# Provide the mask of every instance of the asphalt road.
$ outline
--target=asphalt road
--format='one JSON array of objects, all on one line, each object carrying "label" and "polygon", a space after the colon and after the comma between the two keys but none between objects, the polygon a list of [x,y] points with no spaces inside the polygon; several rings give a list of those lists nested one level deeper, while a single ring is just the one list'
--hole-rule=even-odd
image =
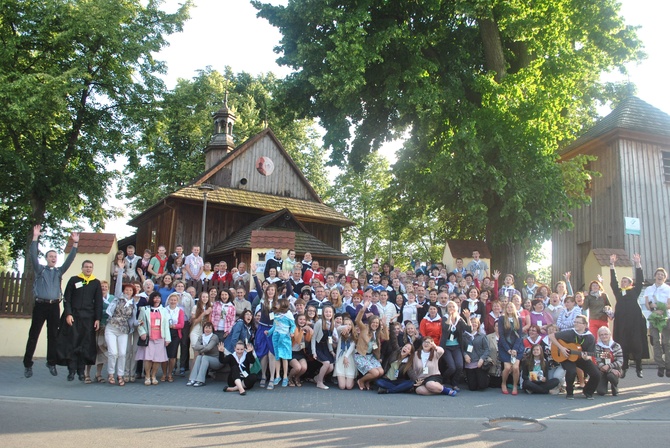
[{"label": "asphalt road", "polygon": [[122,387],[105,384],[84,385],[78,381],[66,382],[64,370],[58,377],[51,377],[41,361],[36,361],[33,378],[24,379],[20,358],[0,358],[0,432],[3,446],[95,446],[165,444],[169,446],[245,446],[269,443],[272,447],[333,446],[518,446],[565,446],[566,439],[588,445],[642,443],[646,445],[667,443],[667,427],[670,422],[670,379],[656,377],[655,370],[645,369],[645,379],[624,378],[619,397],[597,397],[592,401],[582,399],[566,400],[564,396],[505,396],[493,389],[482,392],[462,392],[458,397],[402,395],[378,395],[374,392],[321,390],[307,384],[300,388],[278,388],[273,391],[253,389],[244,397],[222,392],[223,382],[217,381],[196,389],[185,386],[185,379],[150,387],[137,383]]}]

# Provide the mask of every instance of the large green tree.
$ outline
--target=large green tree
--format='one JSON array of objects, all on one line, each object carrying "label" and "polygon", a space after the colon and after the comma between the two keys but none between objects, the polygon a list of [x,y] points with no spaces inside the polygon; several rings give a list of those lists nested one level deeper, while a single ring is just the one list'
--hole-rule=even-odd
[{"label": "large green tree", "polygon": [[574,161],[569,172],[557,162],[557,151],[596,118],[596,103],[615,99],[622,89],[600,82],[601,73],[614,69],[625,70],[624,64],[642,56],[635,30],[625,25],[615,0],[434,0],[391,2],[384,0],[290,0],[285,7],[253,2],[260,15],[282,31],[279,62],[295,70],[287,79],[285,94],[287,105],[305,115],[318,117],[327,131],[323,141],[333,149],[332,163],[345,161],[362,168],[368,156],[385,141],[409,132],[410,136],[393,169],[393,189],[404,213],[411,213],[420,202],[446,224],[447,235],[485,239],[491,248],[495,266],[506,272],[524,272],[527,247],[547,237],[552,227],[571,224],[567,210],[583,201],[584,160]]},{"label": "large green tree", "polygon": [[160,10],[161,0],[0,0],[0,159],[3,169],[0,184],[2,203],[0,209],[0,237],[12,243],[12,255],[19,253],[30,239],[32,226],[38,222],[49,228],[52,236],[62,238],[65,234],[64,226],[76,225],[84,220],[97,230],[114,211],[107,206],[106,200],[114,173],[107,168],[120,155],[133,155],[142,129],[151,123],[151,114],[165,87],[158,76],[166,67],[153,56],[167,44],[167,36],[182,29],[191,2],[187,1],[172,14]]},{"label": "large green tree", "polygon": [[319,145],[320,138],[311,119],[296,119],[294,112],[277,101],[274,95],[280,83],[272,73],[253,76],[244,72],[235,74],[228,67],[224,74],[209,68],[200,71],[192,80],[180,79],[174,89],[165,95],[156,119],[156,126],[147,131],[143,138],[142,158],[135,160],[131,168],[135,174],[128,184],[127,195],[136,210],[142,210],[185,185],[203,172],[205,164],[204,149],[209,142],[213,132],[212,113],[221,108],[225,93],[229,92],[229,104],[237,118],[234,128],[235,144],[240,144],[267,126],[271,127],[288,152],[319,194],[326,195],[328,185],[325,173],[325,155]]}]

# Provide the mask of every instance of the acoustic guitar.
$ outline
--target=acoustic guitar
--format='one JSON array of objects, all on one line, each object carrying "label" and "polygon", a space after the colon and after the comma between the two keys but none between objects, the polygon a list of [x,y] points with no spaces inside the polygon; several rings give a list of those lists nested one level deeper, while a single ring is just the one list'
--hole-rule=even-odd
[{"label": "acoustic guitar", "polygon": [[574,343],[568,343],[564,341],[559,339],[558,342],[564,347],[568,349],[569,353],[567,357],[563,355],[556,344],[552,344],[551,349],[551,354],[554,361],[559,363],[568,360],[574,362],[578,360],[581,357],[582,353],[586,353],[587,355],[592,357],[597,355],[593,352],[583,352],[581,345]]}]

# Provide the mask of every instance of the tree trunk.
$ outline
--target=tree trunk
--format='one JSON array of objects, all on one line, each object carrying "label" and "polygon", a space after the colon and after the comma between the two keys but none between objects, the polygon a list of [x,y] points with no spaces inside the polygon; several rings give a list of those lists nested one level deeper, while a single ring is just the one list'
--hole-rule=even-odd
[{"label": "tree trunk", "polygon": [[493,18],[478,18],[480,34],[482,41],[485,60],[485,68],[490,71],[495,71],[495,78],[496,82],[500,82],[506,75],[506,61],[504,55],[501,37],[497,24]]},{"label": "tree trunk", "polygon": [[527,43],[524,41],[520,41],[516,42],[512,42],[508,44],[509,49],[514,53],[514,58],[511,59],[510,63],[510,67],[508,73],[512,74],[516,73],[522,69],[528,67],[532,59],[529,53]]},{"label": "tree trunk", "polygon": [[491,252],[491,271],[498,269],[501,273],[501,277],[507,274],[513,274],[515,278],[515,283],[518,289],[523,284],[523,280],[527,272],[526,259],[525,260],[526,251],[521,242],[517,243],[508,243],[506,242],[500,243],[486,239]]},{"label": "tree trunk", "polygon": [[527,263],[528,243],[524,241],[518,241],[514,242],[510,239],[501,237],[500,232],[494,231],[498,226],[505,225],[500,219],[499,209],[494,202],[489,208],[486,230],[486,241],[491,252],[491,273],[496,269],[500,271],[502,277],[507,274],[514,274],[515,284],[519,290],[527,273]]}]

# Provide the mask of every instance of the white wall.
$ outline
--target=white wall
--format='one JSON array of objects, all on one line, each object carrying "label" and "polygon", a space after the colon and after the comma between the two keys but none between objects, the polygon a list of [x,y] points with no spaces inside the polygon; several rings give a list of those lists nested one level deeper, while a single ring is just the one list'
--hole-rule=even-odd
[{"label": "white wall", "polygon": [[[23,357],[25,351],[31,320],[30,318],[3,318],[0,318],[0,356]],[[47,331],[45,323],[41,333],[35,353],[34,358],[38,358],[45,359],[47,347]]]}]

